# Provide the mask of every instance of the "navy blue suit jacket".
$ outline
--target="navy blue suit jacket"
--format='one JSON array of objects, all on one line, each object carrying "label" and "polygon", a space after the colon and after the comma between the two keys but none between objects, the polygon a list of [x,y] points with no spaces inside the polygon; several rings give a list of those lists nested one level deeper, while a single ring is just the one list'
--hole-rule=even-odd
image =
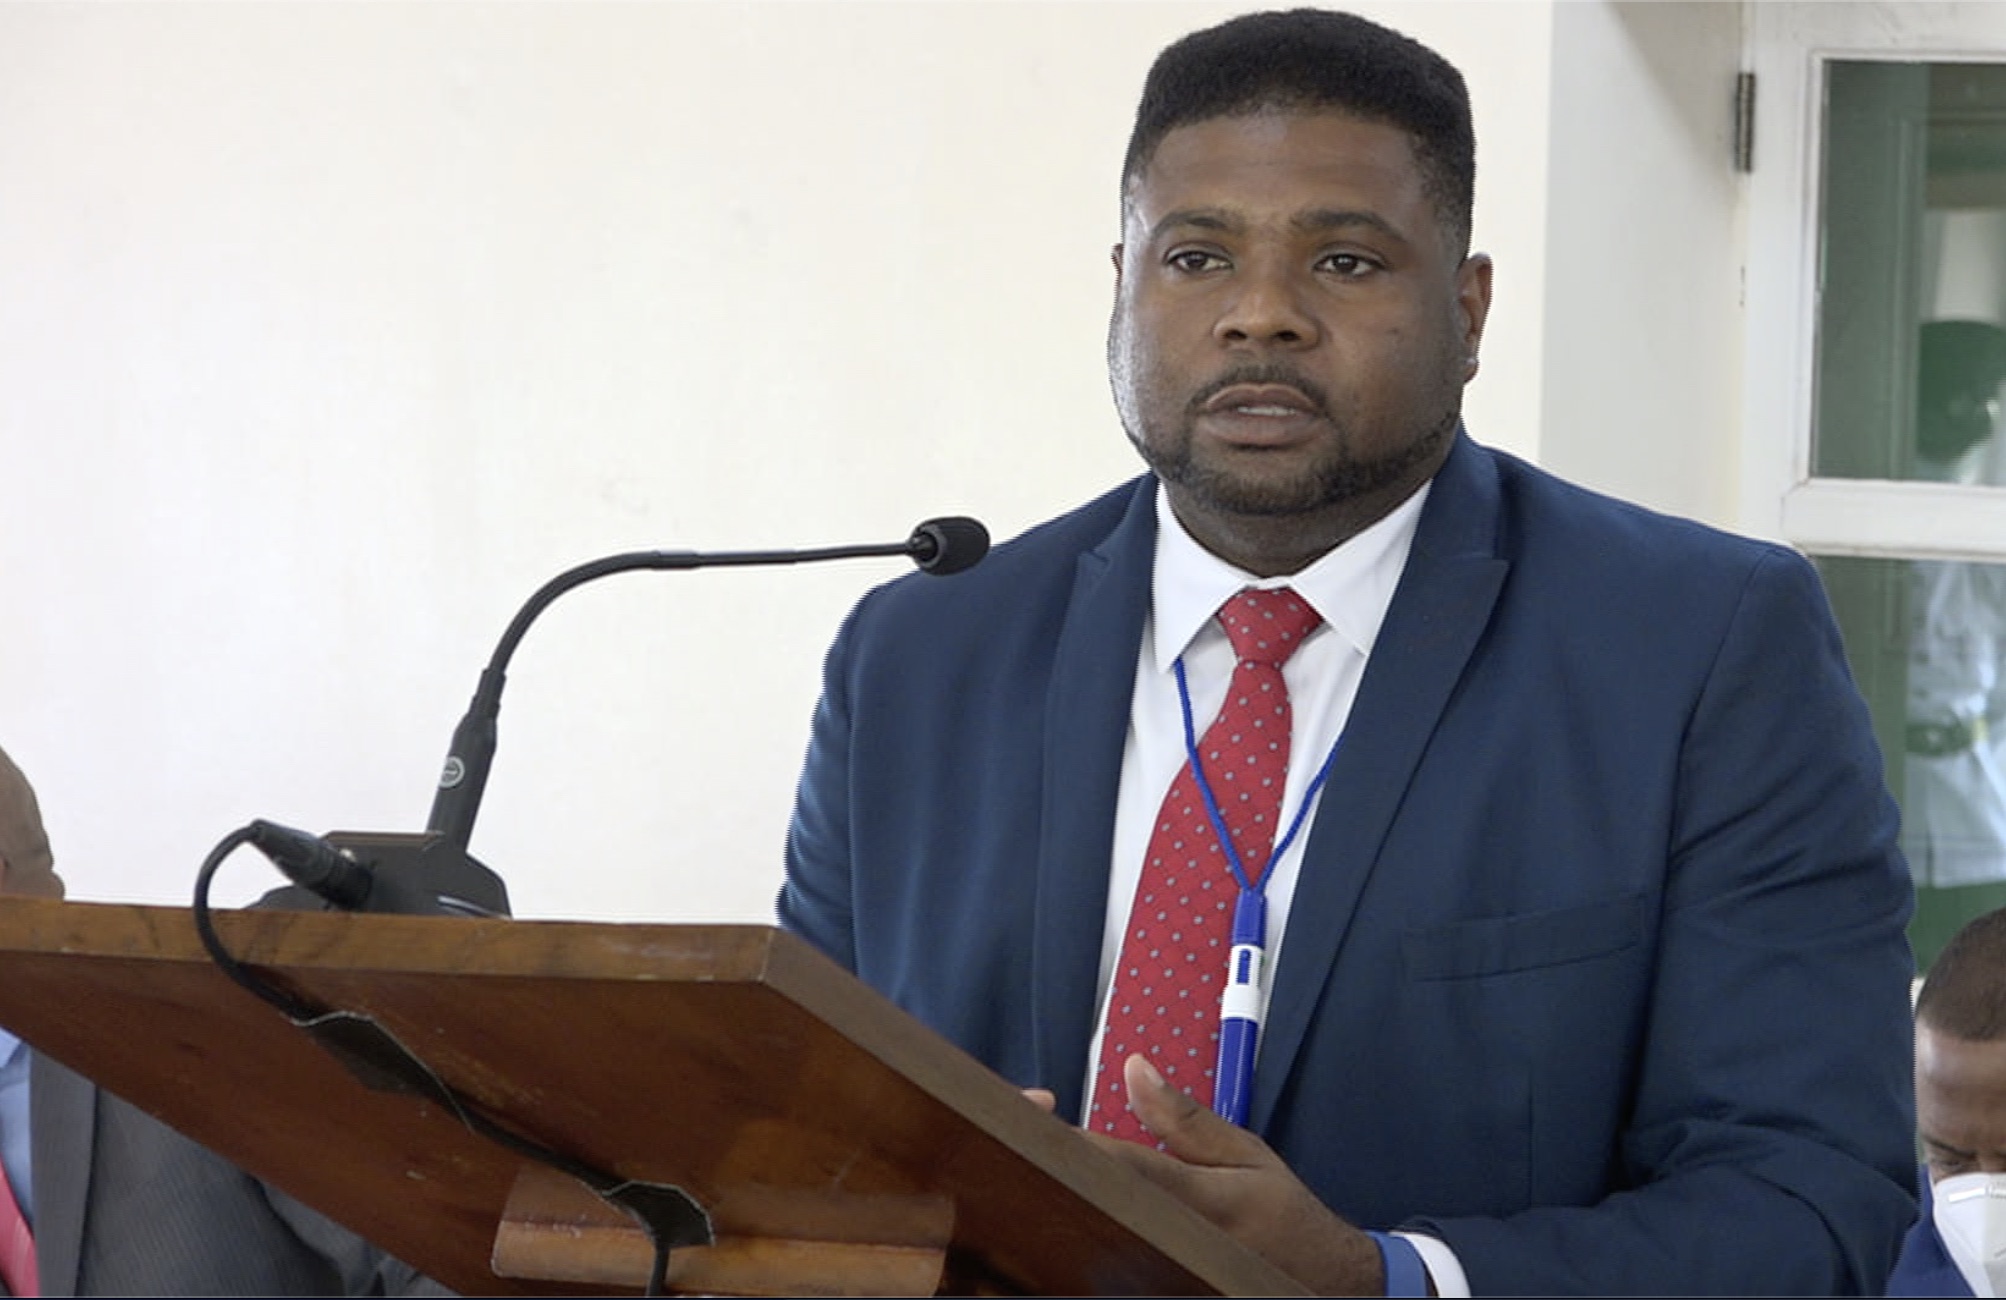
[{"label": "navy blue suit jacket", "polygon": [[[1478,1293],[1879,1292],[1914,1211],[1907,922],[1912,897],[1878,753],[1814,570],[1797,554],[1598,497],[1461,436],[1434,484],[1314,821],[1273,984],[1249,1123],[1334,1210],[1363,1227],[1419,1226],[1453,1246]],[[1116,793],[1153,559],[1152,481],[1145,477],[1009,543],[964,576],[912,576],[870,592],[847,619],[830,653],[790,836],[781,920],[1017,1085],[1049,1087],[1076,1119],[1093,1022]]]},{"label": "navy blue suit jacket", "polygon": [[1926,1168],[1921,1170],[1919,1216],[1907,1235],[1886,1289],[1886,1295],[1893,1297],[1962,1297],[1974,1295],[1971,1287],[1952,1259],[1934,1221],[1931,1189]]}]

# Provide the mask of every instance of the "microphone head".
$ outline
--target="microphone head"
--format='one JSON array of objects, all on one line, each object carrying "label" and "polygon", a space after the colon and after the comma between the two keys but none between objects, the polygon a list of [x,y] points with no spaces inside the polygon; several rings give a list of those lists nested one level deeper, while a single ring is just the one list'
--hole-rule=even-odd
[{"label": "microphone head", "polygon": [[972,567],[986,556],[990,543],[988,531],[979,521],[966,517],[945,517],[925,521],[915,528],[907,544],[910,553],[921,570],[936,575],[954,574]]}]

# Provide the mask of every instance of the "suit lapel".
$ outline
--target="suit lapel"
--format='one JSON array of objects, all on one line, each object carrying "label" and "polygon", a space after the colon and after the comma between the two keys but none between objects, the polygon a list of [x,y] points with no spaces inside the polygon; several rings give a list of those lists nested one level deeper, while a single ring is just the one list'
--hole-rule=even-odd
[{"label": "suit lapel", "polygon": [[36,1052],[30,1062],[30,1121],[33,1167],[36,1248],[41,1292],[47,1296],[76,1295],[96,1132],[96,1085]]},{"label": "suit lapel", "polygon": [[1103,544],[1081,556],[1055,655],[1044,720],[1043,791],[1033,945],[1036,1056],[1041,1083],[1057,1093],[1059,1114],[1077,1121],[1092,1034],[1116,804],[1140,639],[1148,608],[1155,528],[1153,480],[1143,479],[1121,521]]},{"label": "suit lapel", "polygon": [[1449,458],[1433,482],[1407,562],[1368,663],[1312,827],[1272,990],[1250,1113],[1250,1128],[1264,1130],[1322,993],[1381,845],[1444,707],[1491,615],[1509,563],[1497,555],[1499,497],[1495,469],[1489,457],[1460,434]]}]

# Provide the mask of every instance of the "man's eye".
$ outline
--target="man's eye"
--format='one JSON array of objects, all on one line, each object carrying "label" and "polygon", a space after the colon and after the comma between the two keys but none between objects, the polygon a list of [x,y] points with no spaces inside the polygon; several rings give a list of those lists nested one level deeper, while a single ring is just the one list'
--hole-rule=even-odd
[{"label": "man's eye", "polygon": [[1927,1164],[1933,1174],[1939,1177],[1949,1177],[1971,1171],[1972,1163],[1971,1158],[1936,1152],[1927,1155]]},{"label": "man's eye", "polygon": [[1166,259],[1168,264],[1175,269],[1189,273],[1197,273],[1224,265],[1224,260],[1217,255],[1206,250],[1194,249],[1186,249],[1174,252]]},{"label": "man's eye", "polygon": [[1318,263],[1319,268],[1347,278],[1354,278],[1370,274],[1378,269],[1378,264],[1358,254],[1350,253],[1332,253],[1324,256]]}]

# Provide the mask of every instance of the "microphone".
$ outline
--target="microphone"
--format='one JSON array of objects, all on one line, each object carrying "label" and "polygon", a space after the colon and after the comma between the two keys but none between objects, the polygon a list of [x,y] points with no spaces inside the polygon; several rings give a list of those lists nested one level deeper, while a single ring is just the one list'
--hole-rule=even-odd
[{"label": "microphone", "polygon": [[917,526],[906,544],[906,550],[923,571],[939,576],[953,575],[972,567],[986,556],[990,543],[989,533],[980,522],[968,517],[945,517],[926,521]]},{"label": "microphone", "polygon": [[940,577],[962,572],[977,564],[989,550],[989,533],[979,521],[965,517],[941,517],[919,523],[904,542],[842,546],[815,549],[732,552],[650,551],[619,554],[578,565],[546,583],[527,600],[505,631],[479,680],[468,710],[454,730],[427,824],[427,834],[465,855],[496,747],[499,704],[507,663],[531,622],[558,596],[586,582],[616,573],[638,570],[679,570],[709,567],[785,565],[835,559],[905,555],[923,571]]}]

